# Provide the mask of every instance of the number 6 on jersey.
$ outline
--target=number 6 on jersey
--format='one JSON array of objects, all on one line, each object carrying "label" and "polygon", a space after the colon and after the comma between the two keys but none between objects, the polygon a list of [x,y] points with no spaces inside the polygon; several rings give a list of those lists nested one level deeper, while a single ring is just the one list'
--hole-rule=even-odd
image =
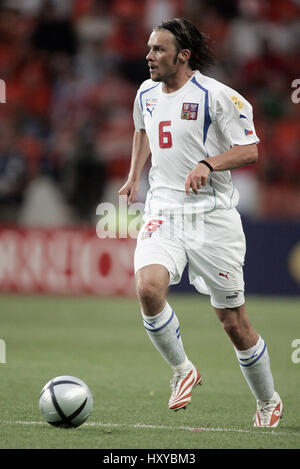
[{"label": "number 6 on jersey", "polygon": [[165,148],[171,148],[172,146],[172,136],[170,131],[165,131],[164,128],[167,127],[171,126],[171,121],[163,121],[159,123],[159,144],[160,148],[164,149]]}]

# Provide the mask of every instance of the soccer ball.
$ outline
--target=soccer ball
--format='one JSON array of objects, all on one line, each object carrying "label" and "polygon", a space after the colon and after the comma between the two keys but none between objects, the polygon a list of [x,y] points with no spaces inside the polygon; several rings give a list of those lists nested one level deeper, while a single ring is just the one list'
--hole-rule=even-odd
[{"label": "soccer ball", "polygon": [[39,407],[43,417],[50,424],[57,427],[70,428],[78,427],[86,421],[92,411],[93,405],[93,397],[90,390],[85,382],[73,376],[59,376],[47,382],[40,393],[39,402]]}]

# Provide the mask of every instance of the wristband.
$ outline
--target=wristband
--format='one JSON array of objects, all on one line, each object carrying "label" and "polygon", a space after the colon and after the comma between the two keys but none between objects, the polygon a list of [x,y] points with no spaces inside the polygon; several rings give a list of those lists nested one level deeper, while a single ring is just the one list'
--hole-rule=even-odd
[{"label": "wristband", "polygon": [[200,163],[205,165],[209,168],[211,172],[213,172],[213,168],[207,160],[202,160],[197,164],[201,164]]}]

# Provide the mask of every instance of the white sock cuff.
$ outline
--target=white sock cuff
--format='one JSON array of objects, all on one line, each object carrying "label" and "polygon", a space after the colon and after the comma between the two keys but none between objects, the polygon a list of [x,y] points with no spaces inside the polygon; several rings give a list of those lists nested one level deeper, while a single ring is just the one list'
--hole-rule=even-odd
[{"label": "white sock cuff", "polygon": [[263,340],[261,336],[259,336],[259,338],[257,342],[254,346],[249,349],[241,351],[235,348],[235,351],[239,362],[241,366],[246,367],[252,366],[253,365],[265,354],[266,350],[266,344],[264,340]]},{"label": "white sock cuff", "polygon": [[155,316],[149,316],[145,315],[142,310],[142,315],[145,329],[151,332],[156,332],[160,330],[165,327],[165,326],[171,322],[175,315],[175,314],[170,305],[166,302],[164,309],[158,314]]}]

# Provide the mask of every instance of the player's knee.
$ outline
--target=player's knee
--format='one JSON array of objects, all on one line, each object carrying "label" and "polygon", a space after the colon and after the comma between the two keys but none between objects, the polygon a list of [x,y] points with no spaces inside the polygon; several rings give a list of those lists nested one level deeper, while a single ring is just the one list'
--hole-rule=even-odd
[{"label": "player's knee", "polygon": [[144,302],[149,303],[162,297],[163,295],[163,290],[160,283],[155,279],[153,278],[142,278],[138,280],[137,281],[137,293],[141,301]]}]

